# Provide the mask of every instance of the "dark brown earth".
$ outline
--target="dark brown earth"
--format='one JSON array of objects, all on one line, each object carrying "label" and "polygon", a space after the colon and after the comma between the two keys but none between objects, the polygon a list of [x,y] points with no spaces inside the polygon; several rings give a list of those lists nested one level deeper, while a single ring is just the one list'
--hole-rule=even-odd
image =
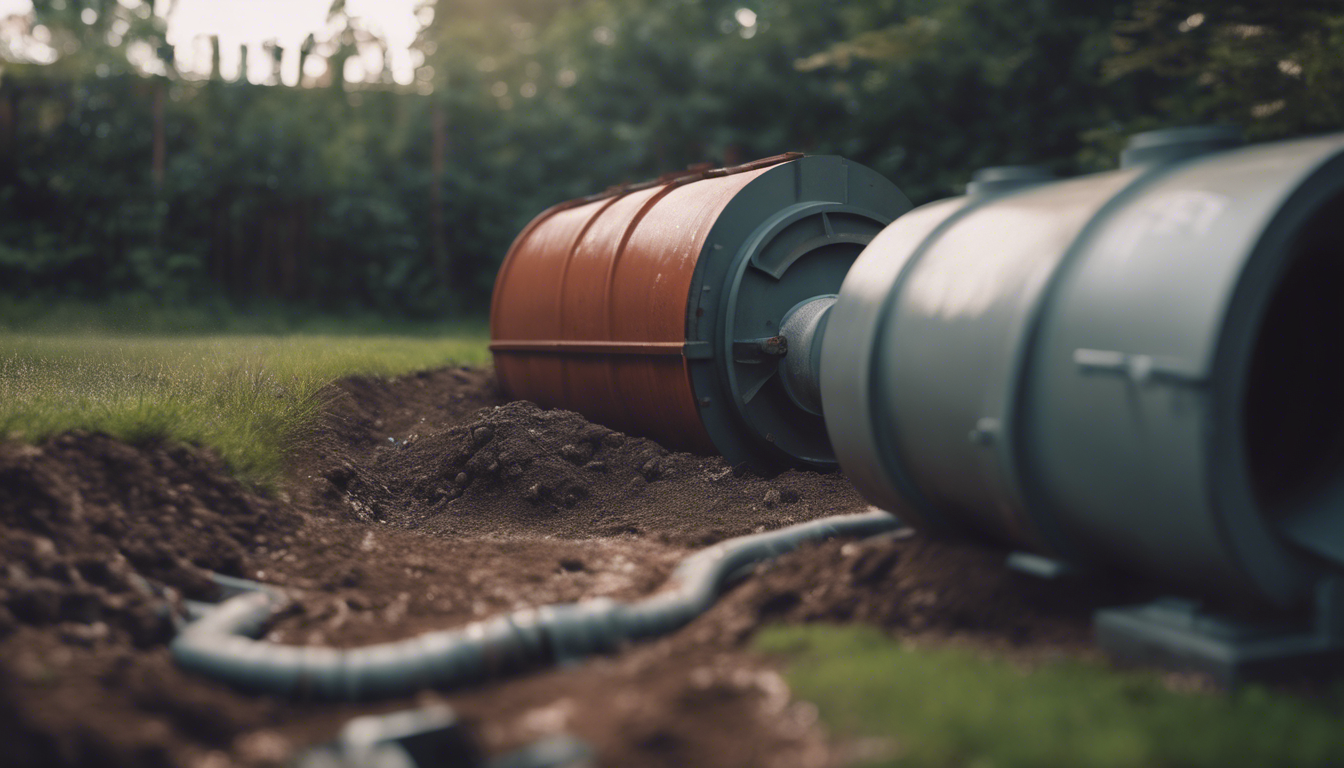
[{"label": "dark brown earth", "polygon": [[182,598],[211,598],[207,570],[283,585],[299,596],[300,610],[274,626],[272,640],[346,646],[409,636],[532,605],[602,596],[631,600],[656,590],[678,560],[703,544],[866,506],[841,476],[792,471],[771,479],[736,474],[723,460],[678,453],[589,423],[576,414],[502,400],[487,372],[447,369],[389,380],[351,379],[334,388],[327,418],[306,440],[282,489],[269,495],[239,485],[207,450],[171,445],[129,446],[102,436],[70,432],[39,446],[0,443],[0,736],[8,765],[262,766],[283,764],[299,748],[326,739],[354,714],[446,700],[468,719],[489,751],[501,751],[553,732],[570,732],[596,745],[603,765],[822,766],[842,763],[846,747],[828,740],[807,703],[794,701],[770,664],[743,649],[755,628],[769,621],[863,621],[912,637],[948,638],[1048,653],[1087,653],[1089,612],[1105,595],[1088,583],[1045,586],[1004,569],[1002,552],[908,535],[809,546],[747,580],[704,617],[671,637],[588,663],[452,692],[431,692],[374,706],[304,704],[243,695],[177,671],[165,651]]}]

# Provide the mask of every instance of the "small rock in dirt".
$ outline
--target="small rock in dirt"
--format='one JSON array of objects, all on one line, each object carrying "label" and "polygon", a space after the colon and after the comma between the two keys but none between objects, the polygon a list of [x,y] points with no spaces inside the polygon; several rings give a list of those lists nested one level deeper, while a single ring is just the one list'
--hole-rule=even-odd
[{"label": "small rock in dirt", "polygon": [[76,561],[75,566],[83,579],[92,584],[114,588],[122,588],[126,586],[125,579],[115,572],[111,561],[105,557],[85,557]]},{"label": "small rock in dirt", "polygon": [[656,456],[649,459],[641,468],[640,473],[647,481],[652,482],[662,477],[665,471],[665,465],[661,457]]},{"label": "small rock in dirt", "polygon": [[464,491],[454,486],[440,487],[436,489],[431,496],[431,501],[437,503],[455,500],[461,496]]},{"label": "small rock in dirt", "polygon": [[465,486],[470,482],[470,476],[464,472],[459,472],[456,476],[454,481],[456,485],[460,487]]},{"label": "small rock in dirt", "polygon": [[767,508],[772,509],[776,507],[781,502],[782,496],[780,491],[772,488],[765,493],[763,501]]},{"label": "small rock in dirt", "polygon": [[578,430],[577,438],[582,441],[596,444],[601,442],[613,430],[598,424],[587,424]]},{"label": "small rock in dirt", "polygon": [[90,647],[109,636],[110,632],[107,624],[100,621],[89,624],[79,623],[67,623],[60,626],[59,636],[62,641],[68,644]]},{"label": "small rock in dirt", "polygon": [[621,433],[612,431],[608,433],[601,438],[602,444],[609,448],[618,448],[624,445],[627,439],[625,435]]},{"label": "small rock in dirt", "polygon": [[259,730],[244,735],[235,740],[234,749],[239,756],[247,762],[266,765],[278,765],[284,763],[291,755],[293,748],[289,740],[277,732],[269,730]]},{"label": "small rock in dirt", "polygon": [[51,560],[58,557],[58,553],[54,543],[48,538],[40,536],[36,536],[31,539],[31,546],[34,556],[44,561]]},{"label": "small rock in dirt", "polygon": [[493,455],[486,451],[481,451],[476,454],[467,462],[466,469],[472,476],[487,476],[494,475],[499,469],[499,463]]},{"label": "small rock in dirt", "polygon": [[601,460],[593,460],[584,465],[583,469],[596,472],[605,472],[609,469],[607,463]]},{"label": "small rock in dirt", "polygon": [[128,609],[125,613],[118,617],[118,625],[129,633],[132,643],[138,648],[147,648],[164,644],[177,633],[170,612],[163,610],[161,604],[152,604],[148,602],[139,602]]},{"label": "small rock in dirt", "polygon": [[494,436],[494,430],[489,426],[481,426],[473,430],[472,435],[472,441],[475,446],[480,447],[488,443]]},{"label": "small rock in dirt", "polygon": [[14,586],[9,602],[9,610],[21,620],[33,624],[49,624],[55,622],[60,615],[61,593],[60,586],[54,581],[38,578]]},{"label": "small rock in dirt", "polygon": [[732,468],[725,468],[718,471],[708,471],[706,474],[708,481],[712,483],[717,483],[732,475],[733,471]]},{"label": "small rock in dirt", "polygon": [[338,466],[330,468],[323,473],[323,477],[338,489],[343,491],[347,489],[351,482],[357,475],[357,471],[354,466],[349,463],[344,463]]},{"label": "small rock in dirt", "polygon": [[561,456],[570,462],[576,465],[581,465],[589,461],[592,457],[596,450],[593,444],[589,442],[583,442],[576,444],[566,444],[560,449]]},{"label": "small rock in dirt", "polygon": [[570,508],[575,506],[590,495],[590,489],[585,485],[581,483],[573,483],[564,488],[560,496],[560,501],[565,507]]}]

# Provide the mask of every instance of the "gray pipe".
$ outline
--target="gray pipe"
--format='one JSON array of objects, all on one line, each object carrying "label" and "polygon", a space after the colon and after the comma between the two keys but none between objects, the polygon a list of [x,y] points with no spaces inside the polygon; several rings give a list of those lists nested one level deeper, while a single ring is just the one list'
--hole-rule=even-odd
[{"label": "gray pipe", "polygon": [[169,647],[175,660],[184,668],[246,690],[304,699],[359,700],[402,695],[428,687],[450,687],[527,668],[568,661],[617,648],[621,643],[662,635],[682,627],[711,606],[726,585],[758,563],[797,548],[800,544],[840,536],[869,536],[901,528],[898,518],[877,510],[864,513],[829,517],[768,532],[730,539],[688,557],[678,566],[669,583],[675,586],[636,603],[624,604],[605,598],[526,609],[452,630],[426,633],[410,639],[352,649],[286,646],[257,640],[272,617],[290,603],[287,597],[276,589],[226,577],[228,590],[253,589],[229,598],[182,630]]}]

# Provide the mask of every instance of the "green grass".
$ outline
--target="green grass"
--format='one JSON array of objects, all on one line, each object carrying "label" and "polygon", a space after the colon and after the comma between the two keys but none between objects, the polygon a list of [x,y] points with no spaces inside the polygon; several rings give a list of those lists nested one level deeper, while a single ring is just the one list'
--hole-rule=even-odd
[{"label": "green grass", "polygon": [[130,295],[94,302],[63,300],[52,301],[0,296],[0,331],[22,332],[40,334],[100,334],[168,336],[196,336],[208,334],[247,335],[312,335],[371,336],[384,335],[430,337],[468,332],[484,334],[487,327],[482,319],[453,319],[434,322],[394,317],[359,310],[336,313],[276,302],[257,301],[245,304],[234,303],[219,297],[207,297],[191,303],[167,303],[142,295]]},{"label": "green grass", "polygon": [[1121,767],[1344,766],[1344,729],[1339,698],[1314,702],[1253,687],[1228,695],[1172,692],[1152,673],[1114,671],[1084,662],[1057,662],[1026,672],[1004,661],[986,661],[963,649],[913,649],[871,628],[813,626],[770,628],[758,638],[758,648],[790,657],[787,677],[796,695],[817,704],[822,720],[839,736],[891,738],[892,753],[869,765],[972,768]]},{"label": "green grass", "polygon": [[35,441],[74,428],[104,432],[134,443],[166,437],[215,448],[239,477],[263,485],[274,483],[282,469],[285,452],[321,407],[321,390],[336,378],[356,374],[393,375],[452,364],[481,365],[489,360],[485,327],[470,324],[422,336],[330,335],[310,334],[277,336],[243,335],[169,336],[0,331],[0,436]]}]

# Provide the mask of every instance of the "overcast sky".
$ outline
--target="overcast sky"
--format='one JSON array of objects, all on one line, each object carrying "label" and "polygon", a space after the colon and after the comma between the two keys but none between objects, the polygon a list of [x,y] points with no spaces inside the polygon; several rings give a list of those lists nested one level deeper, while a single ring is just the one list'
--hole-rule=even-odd
[{"label": "overcast sky", "polygon": [[[226,78],[236,76],[240,61],[240,45],[249,44],[249,77],[261,83],[271,70],[261,43],[274,40],[286,51],[282,64],[282,81],[292,85],[299,81],[297,48],[306,36],[313,33],[320,42],[329,38],[332,32],[326,18],[332,0],[177,0],[169,17],[168,40],[174,46],[179,70],[200,76],[209,72],[210,58],[209,36],[219,36],[221,44],[221,67]],[[408,50],[421,24],[416,15],[419,0],[346,0],[346,12],[364,27],[387,41],[389,51],[388,64],[397,83],[412,83],[420,56]],[[371,46],[347,64],[347,79],[360,80],[381,68],[381,53]],[[32,0],[0,0],[0,18],[30,13]],[[170,2],[156,0],[156,13],[167,14]],[[321,73],[322,61],[314,59],[309,75]],[[141,5],[141,0],[118,0],[129,9]],[[421,9],[421,20],[428,20],[428,9]]]}]

